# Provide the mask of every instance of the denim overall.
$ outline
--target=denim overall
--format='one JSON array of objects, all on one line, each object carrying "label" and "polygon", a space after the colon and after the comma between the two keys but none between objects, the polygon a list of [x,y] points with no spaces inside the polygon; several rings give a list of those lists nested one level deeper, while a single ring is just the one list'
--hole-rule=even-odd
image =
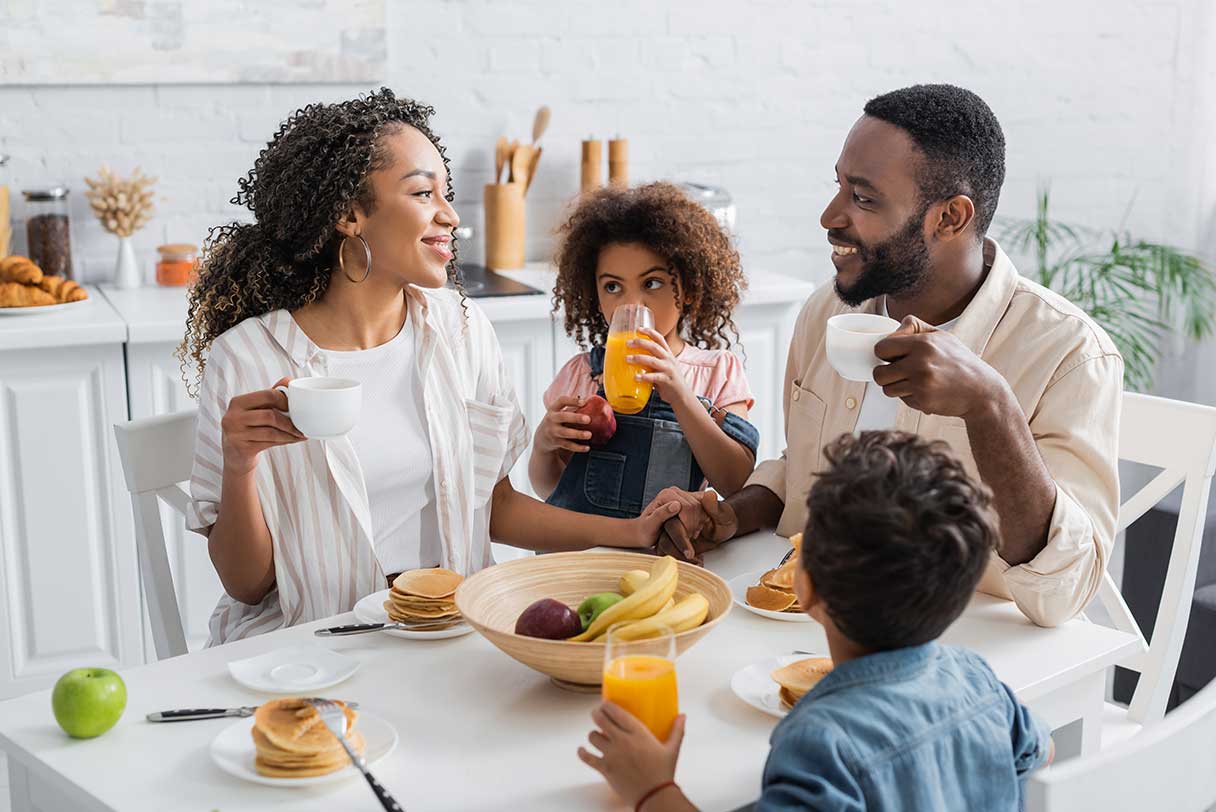
[{"label": "denim overall", "polygon": [[[643,410],[631,415],[615,413],[617,431],[607,443],[588,452],[573,454],[547,503],[574,511],[616,518],[635,518],[665,488],[674,486],[689,491],[700,490],[705,479],[670,405],[662,399],[655,388]],[[755,455],[759,437],[758,430],[743,417],[724,411],[719,425],[728,436],[744,445]],[[602,375],[605,351],[603,347],[593,347],[588,354],[592,377]],[[605,394],[602,384],[597,391],[602,398]],[[707,399],[699,398],[707,406]]]}]

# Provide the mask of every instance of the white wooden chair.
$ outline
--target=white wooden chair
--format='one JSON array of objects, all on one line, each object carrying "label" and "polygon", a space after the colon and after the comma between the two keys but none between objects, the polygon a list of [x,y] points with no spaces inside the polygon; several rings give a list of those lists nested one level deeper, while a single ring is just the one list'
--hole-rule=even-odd
[{"label": "white wooden chair", "polygon": [[1090,810],[1168,810],[1180,812],[1201,812],[1216,803],[1216,772],[1213,768],[1213,755],[1216,751],[1216,682],[1213,682],[1158,723],[1119,745],[1107,748],[1092,756],[1067,761],[1037,772],[1028,779],[1025,792],[1027,812],[1086,812]]},{"label": "white wooden chair", "polygon": [[118,424],[114,428],[121,462],[135,517],[135,530],[141,578],[156,653],[159,660],[186,653],[187,645],[170,566],[159,502],[163,500],[183,515],[189,501],[188,492],[179,484],[190,479],[198,415],[195,409]]},{"label": "white wooden chair", "polygon": [[1182,501],[1160,604],[1152,630],[1152,641],[1149,645],[1109,574],[1105,575],[1098,596],[1117,628],[1141,637],[1141,651],[1122,665],[1141,674],[1128,709],[1107,702],[1102,732],[1104,749],[1163,718],[1188,624],[1209,493],[1216,465],[1216,408],[1127,392],[1123,395],[1118,458],[1163,469],[1141,490],[1124,501],[1119,511],[1117,532],[1123,531],[1182,483]]}]

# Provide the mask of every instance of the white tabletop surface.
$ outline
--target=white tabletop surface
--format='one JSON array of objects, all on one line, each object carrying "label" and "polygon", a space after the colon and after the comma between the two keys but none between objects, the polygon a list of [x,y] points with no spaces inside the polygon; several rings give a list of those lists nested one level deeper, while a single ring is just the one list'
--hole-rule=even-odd
[{"label": "white tabletop surface", "polygon": [[[180,341],[183,336],[187,309],[186,288],[153,286],[123,290],[103,285],[103,293],[127,323],[127,340],[132,343]],[[473,299],[493,322],[517,321],[549,317],[552,309],[552,291],[556,275],[549,263],[529,263],[526,269],[499,273],[545,292],[531,295],[481,298]],[[814,289],[812,282],[782,275],[763,272],[748,273],[749,286],[742,299],[746,305],[803,301]]]},{"label": "white tabletop surface", "polygon": [[[313,638],[312,629],[351,619],[346,615],[123,672],[130,697],[126,714],[116,727],[97,740],[72,741],[54,724],[47,690],[0,704],[0,744],[39,780],[48,781],[68,793],[79,809],[154,810],[373,810],[378,806],[362,780],[293,791],[251,784],[223,773],[209,759],[208,744],[232,719],[156,725],[144,722],[145,713],[171,708],[255,704],[270,697],[241,687],[227,673],[225,662],[286,646],[316,642],[360,658],[363,668],[348,681],[326,692],[332,696],[356,701],[396,725],[401,740],[397,752],[376,766],[377,776],[407,810],[616,810],[625,808],[597,775],[577,759],[576,748],[585,741],[596,696],[566,692],[502,653],[477,634],[445,641],[423,642],[376,635],[331,639]],[[742,666],[795,649],[827,652],[819,624],[770,621],[736,607],[723,623],[678,660],[680,701],[690,720],[677,778],[693,800],[707,809],[730,809],[756,799],[774,719],[744,704],[729,690],[730,677]],[[965,614],[946,634],[943,641],[969,646],[986,657],[998,675],[1027,701],[1064,682],[1100,671],[1136,646],[1130,635],[1078,620],[1054,629],[1035,628],[1011,604],[978,594]],[[726,577],[775,565],[789,543],[766,533],[735,541],[706,559],[711,569]]]},{"label": "white tabletop surface", "polygon": [[0,315],[0,350],[27,349],[119,343],[126,341],[127,328],[122,318],[97,289],[86,285],[89,298],[69,309],[43,314]]}]

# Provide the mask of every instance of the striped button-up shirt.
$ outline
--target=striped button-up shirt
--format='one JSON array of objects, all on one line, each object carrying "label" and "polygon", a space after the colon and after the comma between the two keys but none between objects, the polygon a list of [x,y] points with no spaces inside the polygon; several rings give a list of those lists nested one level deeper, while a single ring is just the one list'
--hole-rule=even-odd
[{"label": "striped button-up shirt", "polygon": [[[446,289],[426,290],[410,287],[406,291],[408,313],[405,329],[413,329],[431,448],[443,566],[466,575],[493,563],[489,534],[490,496],[495,485],[506,476],[528,443],[528,431],[491,324],[477,305]],[[212,645],[349,611],[360,598],[384,588],[384,574],[375,555],[367,492],[360,464],[350,439],[310,440],[261,452],[255,475],[258,496],[273,544],[276,585],[258,605],[247,605],[224,594],[212,616],[209,629]],[[288,311],[280,310],[245,320],[216,339],[211,347],[199,395],[199,422],[187,523],[190,528],[206,535],[219,514],[223,465],[220,422],[233,396],[268,388],[280,378],[327,375],[325,353],[302,332]]]}]

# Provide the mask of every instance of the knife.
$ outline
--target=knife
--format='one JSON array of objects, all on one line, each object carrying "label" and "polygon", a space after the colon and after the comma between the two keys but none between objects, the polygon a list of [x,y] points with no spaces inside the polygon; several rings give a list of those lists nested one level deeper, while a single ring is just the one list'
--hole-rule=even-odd
[{"label": "knife", "polygon": [[457,626],[464,622],[462,619],[449,619],[444,621],[424,623],[405,623],[397,622],[354,624],[314,630],[314,635],[320,637],[347,636],[385,630],[422,631],[440,630]]},{"label": "knife", "polygon": [[[180,709],[155,712],[147,714],[146,719],[150,722],[173,722],[220,718],[242,718],[252,716],[259,706],[243,706],[234,708],[196,709]],[[346,702],[347,706],[353,709],[358,709],[358,702]]]}]

